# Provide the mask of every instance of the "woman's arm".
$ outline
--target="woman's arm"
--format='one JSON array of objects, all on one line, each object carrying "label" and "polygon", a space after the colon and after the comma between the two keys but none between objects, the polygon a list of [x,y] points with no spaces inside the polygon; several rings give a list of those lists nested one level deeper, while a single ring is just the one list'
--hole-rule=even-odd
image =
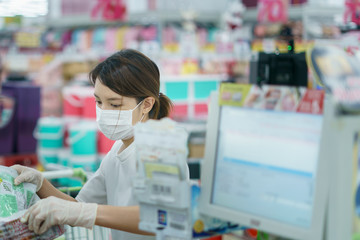
[{"label": "woman's arm", "polygon": [[41,199],[46,198],[52,196],[66,200],[71,201],[76,201],[74,198],[64,193],[63,193],[57,189],[46,179],[44,179],[43,183],[37,194]]},{"label": "woman's arm", "polygon": [[139,206],[126,206],[122,207],[118,206],[100,205],[93,203],[88,203],[68,201],[54,197],[50,197],[41,200],[35,204],[27,211],[23,217],[22,222],[28,222],[28,228],[38,234],[42,234],[43,233],[52,226],[66,224],[72,226],[91,228],[96,225],[137,234],[148,235],[154,235],[145,231],[141,231],[138,227],[139,223]]},{"label": "woman's arm", "polygon": [[97,214],[95,222],[95,225],[97,225],[105,227],[137,234],[148,235],[154,235],[154,234],[140,230],[138,227],[140,220],[140,213],[139,206],[127,206],[123,207],[106,205],[98,205]]}]

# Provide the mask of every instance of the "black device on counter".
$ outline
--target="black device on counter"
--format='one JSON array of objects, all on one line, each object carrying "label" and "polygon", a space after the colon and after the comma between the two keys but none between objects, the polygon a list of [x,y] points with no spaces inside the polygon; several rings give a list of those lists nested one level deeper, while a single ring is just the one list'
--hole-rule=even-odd
[{"label": "black device on counter", "polygon": [[308,69],[306,61],[306,57],[305,52],[297,53],[268,53],[260,52],[258,56],[257,68],[256,75],[256,83],[260,85],[265,84],[275,85],[298,86],[302,86],[306,87],[308,84]]}]

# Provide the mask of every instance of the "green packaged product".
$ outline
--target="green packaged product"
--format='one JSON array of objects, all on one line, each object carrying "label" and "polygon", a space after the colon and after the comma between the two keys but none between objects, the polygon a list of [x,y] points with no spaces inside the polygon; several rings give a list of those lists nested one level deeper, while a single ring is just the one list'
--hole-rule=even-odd
[{"label": "green packaged product", "polygon": [[25,213],[27,209],[40,199],[36,194],[36,185],[29,183],[22,183],[17,186],[14,184],[14,180],[18,175],[17,171],[8,167],[0,166],[0,240],[49,240],[54,239],[62,235],[65,231],[64,226],[53,226],[43,234],[38,235],[28,229],[28,226],[20,221],[21,218]]},{"label": "green packaged product", "polygon": [[18,175],[15,169],[2,166],[0,166],[0,217],[8,217],[20,211],[27,209],[32,205],[39,199],[36,194],[36,185],[29,183],[22,183],[17,186],[14,184],[14,180]]}]

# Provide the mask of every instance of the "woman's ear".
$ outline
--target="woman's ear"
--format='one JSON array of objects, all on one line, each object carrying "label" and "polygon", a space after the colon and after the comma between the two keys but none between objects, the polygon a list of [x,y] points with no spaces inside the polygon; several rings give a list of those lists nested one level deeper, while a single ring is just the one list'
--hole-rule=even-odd
[{"label": "woman's ear", "polygon": [[144,99],[143,102],[143,111],[142,109],[143,114],[145,114],[149,113],[152,109],[155,102],[155,99],[152,97],[148,97]]}]

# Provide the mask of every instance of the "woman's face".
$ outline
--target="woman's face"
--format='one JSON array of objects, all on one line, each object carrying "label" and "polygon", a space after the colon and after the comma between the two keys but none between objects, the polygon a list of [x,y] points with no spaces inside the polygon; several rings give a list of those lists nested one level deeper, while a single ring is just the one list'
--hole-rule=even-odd
[{"label": "woman's face", "polygon": [[[97,106],[103,110],[130,110],[134,109],[137,105],[138,104],[135,98],[133,98],[122,96],[113,91],[98,80],[95,83],[95,87],[94,94],[96,101]],[[137,123],[142,117],[143,104],[141,104],[133,111],[132,122],[133,125]]]}]

